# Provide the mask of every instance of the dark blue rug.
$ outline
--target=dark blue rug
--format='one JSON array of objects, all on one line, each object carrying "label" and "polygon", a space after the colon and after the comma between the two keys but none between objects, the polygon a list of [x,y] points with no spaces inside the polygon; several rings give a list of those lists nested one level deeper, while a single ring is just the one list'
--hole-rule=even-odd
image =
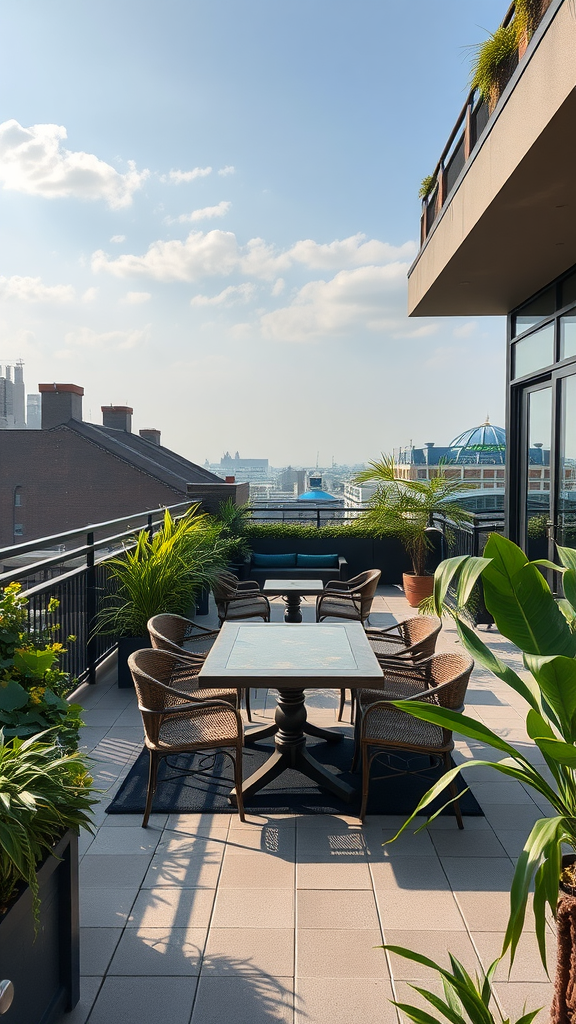
[{"label": "dark blue rug", "polygon": [[[288,771],[248,800],[245,807],[254,813],[335,814],[358,814],[361,801],[361,774],[350,772],[354,741],[346,737],[340,744],[329,744],[323,741],[307,741],[314,757],[356,790],[357,795],[347,804],[296,771]],[[231,760],[224,753],[208,754],[204,752],[193,755],[181,755],[161,763],[153,808],[156,813],[230,812],[231,806],[227,798],[233,786],[233,772]],[[438,766],[431,767],[429,757],[407,753],[387,755],[387,764],[374,762],[372,776],[391,772],[390,778],[371,781],[367,814],[409,815],[427,790],[442,774]],[[142,814],[145,806],[148,772],[148,754],[145,749],[138,758],[106,812],[111,814]],[[273,751],[273,746],[262,743],[258,747],[244,748],[243,777],[247,778],[263,764]],[[466,792],[460,802],[462,815],[481,816],[483,812],[471,792]],[[431,813],[450,798],[444,794],[436,805],[432,805]],[[453,814],[453,809],[447,808],[443,813]],[[465,789],[464,784],[460,780],[459,789]]]}]

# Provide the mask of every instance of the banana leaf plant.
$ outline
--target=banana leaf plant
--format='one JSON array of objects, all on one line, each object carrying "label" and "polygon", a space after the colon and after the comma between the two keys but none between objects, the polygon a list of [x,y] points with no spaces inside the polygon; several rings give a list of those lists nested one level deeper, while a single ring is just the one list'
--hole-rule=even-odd
[{"label": "banana leaf plant", "polygon": [[[501,956],[509,949],[512,963],[523,928],[530,889],[534,885],[533,909],[539,949],[545,967],[546,908],[556,915],[563,843],[576,851],[576,550],[558,546],[559,566],[545,560],[531,563],[514,543],[496,534],[491,534],[482,557],[460,556],[443,561],[436,571],[433,600],[437,615],[449,612],[455,617],[460,639],[475,659],[524,698],[527,705],[526,730],[540,751],[551,776],[552,782],[518,749],[476,719],[426,703],[395,701],[396,706],[420,719],[450,729],[470,739],[497,749],[505,756],[500,760],[473,759],[450,770],[431,788],[402,827],[398,835],[446,789],[461,770],[477,765],[485,765],[532,788],[550,803],[554,813],[537,821],[529,834],[515,870],[510,897],[510,914]],[[481,576],[486,604],[501,634],[520,648],[529,677],[525,681],[490,650],[467,621],[466,609],[474,587]],[[562,574],[564,598],[556,600],[540,568],[546,567]]]},{"label": "banana leaf plant", "polygon": [[[414,985],[410,986],[428,1002],[434,1010],[432,1015],[424,1009],[407,1003],[392,1001],[415,1024],[438,1024],[443,1019],[451,1024],[495,1024],[500,1021],[504,1024],[511,1024],[510,1018],[504,1019],[500,1014],[496,1018],[491,1008],[492,993],[492,979],[499,962],[495,960],[482,975],[472,978],[457,958],[449,954],[451,969],[445,968],[425,956],[403,947],[385,944],[381,948],[431,969],[441,976],[444,998],[427,989]],[[523,1013],[515,1024],[530,1024],[539,1013],[539,1009]]]}]

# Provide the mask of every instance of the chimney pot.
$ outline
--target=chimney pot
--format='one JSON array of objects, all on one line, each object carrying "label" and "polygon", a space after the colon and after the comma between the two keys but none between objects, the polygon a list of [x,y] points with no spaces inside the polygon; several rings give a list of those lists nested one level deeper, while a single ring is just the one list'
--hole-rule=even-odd
[{"label": "chimney pot", "polygon": [[130,433],[132,425],[132,418],[133,408],[126,406],[119,406],[110,405],[101,407],[103,418],[103,426],[120,430]]},{"label": "chimney pot", "polygon": [[41,395],[41,425],[43,430],[66,423],[70,420],[82,421],[82,398],[85,389],[77,385],[71,384],[51,383],[53,384],[39,384],[39,391]]},{"label": "chimney pot", "polygon": [[153,428],[144,428],[139,430],[139,435],[143,438],[159,446],[160,446],[161,442],[161,434],[160,430]]}]

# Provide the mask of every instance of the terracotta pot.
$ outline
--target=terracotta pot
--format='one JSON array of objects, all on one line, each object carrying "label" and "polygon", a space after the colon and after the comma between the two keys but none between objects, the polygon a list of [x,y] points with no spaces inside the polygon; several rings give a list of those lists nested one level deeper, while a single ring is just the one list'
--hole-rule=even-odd
[{"label": "terracotta pot", "polygon": [[417,576],[412,573],[403,573],[403,585],[406,598],[411,607],[417,607],[423,599],[432,595],[434,584],[434,577],[431,575]]}]

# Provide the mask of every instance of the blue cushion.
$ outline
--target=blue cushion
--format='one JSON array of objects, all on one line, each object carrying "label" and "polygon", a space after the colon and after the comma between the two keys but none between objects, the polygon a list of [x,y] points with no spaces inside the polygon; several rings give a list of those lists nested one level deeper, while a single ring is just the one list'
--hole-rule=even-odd
[{"label": "blue cushion", "polygon": [[253,553],[252,558],[252,563],[255,568],[269,568],[273,567],[282,568],[292,568],[296,566],[296,553],[282,554],[267,554]]},{"label": "blue cushion", "polygon": [[338,554],[324,554],[320,555],[308,554],[297,554],[297,567],[308,568],[326,569],[333,568],[338,568]]}]

